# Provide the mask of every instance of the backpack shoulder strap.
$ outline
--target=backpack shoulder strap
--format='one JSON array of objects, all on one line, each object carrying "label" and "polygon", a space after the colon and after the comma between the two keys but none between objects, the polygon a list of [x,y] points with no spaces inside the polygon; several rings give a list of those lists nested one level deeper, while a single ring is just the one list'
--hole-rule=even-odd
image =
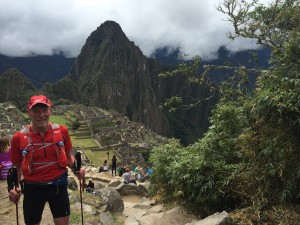
[{"label": "backpack shoulder strap", "polygon": [[58,124],[51,124],[53,130],[58,129],[60,129],[60,125]]},{"label": "backpack shoulder strap", "polygon": [[30,125],[29,125],[25,127],[20,130],[20,134],[29,134],[30,129]]}]

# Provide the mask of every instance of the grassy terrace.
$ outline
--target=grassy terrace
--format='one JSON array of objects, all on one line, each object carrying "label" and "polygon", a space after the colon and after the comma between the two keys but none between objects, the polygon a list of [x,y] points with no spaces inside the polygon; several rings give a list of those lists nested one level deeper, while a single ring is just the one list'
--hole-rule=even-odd
[{"label": "grassy terrace", "polygon": [[69,110],[65,112],[64,115],[67,119],[67,120],[71,122],[76,120],[76,114],[72,111]]},{"label": "grassy terrace", "polygon": [[109,159],[108,161],[110,165],[110,161],[114,153],[112,150],[93,151],[88,148],[90,147],[94,147],[98,145],[91,137],[87,137],[86,135],[83,137],[77,138],[71,134],[80,133],[80,131],[76,130],[77,131],[72,131],[68,125],[70,120],[73,121],[76,119],[74,113],[69,111],[65,114],[66,117],[59,116],[53,115],[49,118],[51,123],[55,123],[69,127],[69,131],[71,138],[72,143],[75,148],[78,147],[84,149],[84,151],[87,156],[92,162],[94,166],[102,165],[104,161],[108,159],[107,151],[108,153],[109,151]]},{"label": "grassy terrace", "polygon": [[[94,166],[98,166],[103,164],[104,160],[108,160],[109,165],[111,165],[111,159],[114,153],[112,150],[104,151],[106,150],[101,151],[97,151],[85,150],[85,152],[89,159],[91,159]],[[109,160],[108,157],[107,152],[109,152]]]},{"label": "grassy terrace", "polygon": [[52,115],[50,118],[50,122],[53,123],[59,124],[62,125],[67,126],[67,122],[65,118],[64,120],[64,118],[60,116]]}]

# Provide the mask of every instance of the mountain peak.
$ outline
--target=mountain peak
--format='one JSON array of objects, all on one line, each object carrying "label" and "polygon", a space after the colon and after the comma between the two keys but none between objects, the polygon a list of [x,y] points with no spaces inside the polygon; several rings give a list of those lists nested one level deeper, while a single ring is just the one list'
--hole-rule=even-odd
[{"label": "mountain peak", "polygon": [[[81,83],[80,87],[86,85],[84,83],[91,81],[92,77],[103,72],[103,66],[112,68],[114,63],[119,62],[120,64],[120,59],[125,61],[129,58],[133,58],[127,54],[138,54],[138,58],[144,57],[142,53],[138,47],[134,45],[133,41],[130,41],[122,30],[119,24],[113,21],[106,21],[99,26],[96,30],[91,33],[77,58],[75,63],[72,69],[70,70],[69,77],[77,83]],[[124,62],[125,65],[129,62]]]},{"label": "mountain peak", "polygon": [[153,89],[152,84],[151,68],[146,57],[136,45],[126,37],[119,24],[113,21],[107,21],[102,24],[89,36],[69,74],[69,78],[77,84],[82,95],[86,99],[86,103],[92,106],[96,106],[107,109],[113,109],[123,114],[127,115],[130,120],[142,122],[161,135],[163,128],[163,117],[159,108],[159,104]]},{"label": "mountain peak", "polygon": [[93,44],[99,45],[99,42],[106,40],[109,42],[114,42],[120,40],[122,40],[129,41],[119,24],[113,21],[106,21],[100,25],[96,30],[91,33],[86,42],[86,44],[95,45]]}]

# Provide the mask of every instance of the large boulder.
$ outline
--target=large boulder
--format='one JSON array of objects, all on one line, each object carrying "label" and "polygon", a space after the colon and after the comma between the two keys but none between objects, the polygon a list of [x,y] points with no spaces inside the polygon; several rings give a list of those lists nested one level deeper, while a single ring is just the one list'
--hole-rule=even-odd
[{"label": "large boulder", "polygon": [[96,191],[95,195],[100,195],[107,206],[106,205],[106,210],[107,210],[114,213],[122,213],[124,209],[124,203],[122,199],[121,200],[121,195],[113,188],[104,188],[97,191]]},{"label": "large boulder", "polygon": [[230,218],[228,213],[224,211],[220,213],[218,213],[218,212],[211,215],[207,217],[202,220],[198,221],[194,221],[190,223],[186,224],[189,225],[229,225],[230,223]]},{"label": "large boulder", "polygon": [[149,195],[149,189],[150,183],[148,182],[144,183],[140,183],[137,187],[137,194],[144,197],[148,197]]},{"label": "large boulder", "polygon": [[117,187],[123,182],[119,179],[115,179],[111,181],[110,182],[108,185],[108,187]]},{"label": "large boulder", "polygon": [[103,212],[100,216],[100,220],[101,224],[110,225],[116,225],[116,224],[113,218],[109,212]]},{"label": "large boulder", "polygon": [[137,195],[138,191],[137,190],[137,185],[133,184],[132,183],[128,184],[121,183],[116,189],[121,195]]},{"label": "large boulder", "polygon": [[103,182],[99,181],[95,181],[94,184],[94,190],[98,190],[106,187],[108,186]]}]

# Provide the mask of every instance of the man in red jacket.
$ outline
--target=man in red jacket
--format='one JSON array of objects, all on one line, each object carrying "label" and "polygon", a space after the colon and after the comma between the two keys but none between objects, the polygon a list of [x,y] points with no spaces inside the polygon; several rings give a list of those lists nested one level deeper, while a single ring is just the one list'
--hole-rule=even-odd
[{"label": "man in red jacket", "polygon": [[[11,144],[11,160],[14,166],[17,168],[19,181],[23,174],[24,182],[24,193],[23,208],[24,218],[26,225],[36,225],[40,224],[45,203],[48,202],[56,225],[69,225],[70,208],[69,199],[67,191],[67,166],[73,169],[75,157],[72,153],[72,144],[68,130],[65,126],[49,123],[49,119],[52,114],[51,102],[46,96],[41,95],[37,96],[32,96],[28,102],[27,113],[32,123],[14,135]],[[10,201],[17,203],[21,195],[20,189],[16,190],[12,189],[9,194]],[[80,180],[84,178],[85,172],[82,168],[78,171],[73,171]]]}]

